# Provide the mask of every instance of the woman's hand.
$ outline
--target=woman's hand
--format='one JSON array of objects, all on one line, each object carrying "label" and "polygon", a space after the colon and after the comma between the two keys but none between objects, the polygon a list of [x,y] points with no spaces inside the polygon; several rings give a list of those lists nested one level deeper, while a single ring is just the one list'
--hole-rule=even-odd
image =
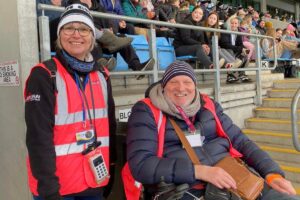
[{"label": "woman's hand", "polygon": [[273,188],[275,190],[279,192],[284,193],[290,195],[296,195],[296,192],[290,181],[287,180],[283,178],[278,178],[274,179],[270,184],[269,182],[269,186]]},{"label": "woman's hand", "polygon": [[221,189],[225,189],[223,188],[229,189],[231,188],[236,189],[236,183],[235,181],[226,171],[219,167],[214,167],[202,165],[195,165],[194,167],[195,171],[195,175],[196,179],[205,181],[210,183]]}]

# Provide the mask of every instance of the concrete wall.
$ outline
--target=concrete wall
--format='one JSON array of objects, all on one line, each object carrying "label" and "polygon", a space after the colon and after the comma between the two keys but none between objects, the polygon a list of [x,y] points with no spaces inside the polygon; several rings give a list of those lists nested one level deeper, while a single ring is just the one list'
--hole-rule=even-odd
[{"label": "concrete wall", "polygon": [[35,11],[35,0],[11,0],[9,1],[0,1],[0,22],[1,26],[0,33],[0,65],[8,61],[17,61],[19,69],[21,83],[17,86],[6,86],[0,85],[0,103],[1,107],[0,112],[0,125],[1,129],[0,142],[0,199],[7,200],[27,200],[31,198],[27,185],[27,177],[25,163],[26,150],[25,143],[25,133],[23,93],[23,84],[25,79],[31,66],[38,61],[38,53],[36,32]]},{"label": "concrete wall", "polygon": [[292,13],[295,13],[295,3],[284,0],[266,0],[267,4],[268,5],[282,9],[288,11]]}]

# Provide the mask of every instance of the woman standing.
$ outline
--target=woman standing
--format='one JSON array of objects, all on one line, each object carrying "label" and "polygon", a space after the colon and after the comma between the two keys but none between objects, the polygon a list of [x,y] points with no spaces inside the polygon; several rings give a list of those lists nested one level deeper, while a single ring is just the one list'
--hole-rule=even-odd
[{"label": "woman standing", "polygon": [[[95,28],[92,17],[89,12],[88,8],[81,4],[72,4],[66,8],[59,21],[57,32],[57,42],[58,50],[55,57],[37,65],[32,69],[25,88],[25,118],[27,127],[26,140],[28,151],[28,168],[29,186],[35,200],[101,200],[104,187],[109,183],[109,172],[114,161],[114,151],[110,148],[114,147],[116,125],[114,104],[109,77],[93,58],[91,51],[95,44]],[[95,172],[100,166],[105,172],[102,177],[97,176]]]}]

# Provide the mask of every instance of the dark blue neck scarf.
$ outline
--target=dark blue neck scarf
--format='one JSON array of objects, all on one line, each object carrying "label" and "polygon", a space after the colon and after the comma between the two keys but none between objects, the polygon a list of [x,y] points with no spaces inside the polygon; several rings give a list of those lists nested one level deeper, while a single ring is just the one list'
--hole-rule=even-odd
[{"label": "dark blue neck scarf", "polygon": [[79,72],[88,73],[86,72],[91,72],[95,63],[93,59],[91,62],[89,62],[79,60],[76,58],[68,54],[66,51],[62,50],[62,53],[65,59],[71,68]]}]

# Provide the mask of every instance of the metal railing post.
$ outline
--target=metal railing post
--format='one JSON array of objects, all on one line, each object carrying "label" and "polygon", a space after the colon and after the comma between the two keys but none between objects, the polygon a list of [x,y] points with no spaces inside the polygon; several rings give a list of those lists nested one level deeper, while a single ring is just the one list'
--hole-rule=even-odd
[{"label": "metal railing post", "polygon": [[256,102],[255,102],[257,106],[262,104],[262,91],[261,74],[261,55],[260,46],[260,42],[259,38],[256,38],[255,42],[256,58],[256,98]]},{"label": "metal railing post", "polygon": [[[41,15],[43,16],[38,17],[39,29],[40,51],[40,57],[41,61],[43,61],[47,60],[51,58],[50,38],[49,22],[49,18],[47,16]],[[44,13],[43,11],[42,13]]]},{"label": "metal railing post", "polygon": [[155,63],[153,69],[153,81],[156,82],[158,81],[158,64],[156,46],[156,35],[155,28],[153,24],[152,23],[150,27],[149,48],[150,58],[154,58],[155,59]]},{"label": "metal railing post", "polygon": [[214,74],[215,75],[214,88],[214,99],[221,104],[221,94],[220,87],[221,89],[220,79],[220,75],[219,56],[218,39],[218,37],[214,31],[214,36],[212,38],[212,51],[214,67],[216,70]]},{"label": "metal railing post", "polygon": [[300,88],[299,88],[293,98],[291,106],[291,120],[292,130],[293,142],[294,146],[297,151],[300,151],[300,146],[298,132],[298,102],[300,95]]}]

